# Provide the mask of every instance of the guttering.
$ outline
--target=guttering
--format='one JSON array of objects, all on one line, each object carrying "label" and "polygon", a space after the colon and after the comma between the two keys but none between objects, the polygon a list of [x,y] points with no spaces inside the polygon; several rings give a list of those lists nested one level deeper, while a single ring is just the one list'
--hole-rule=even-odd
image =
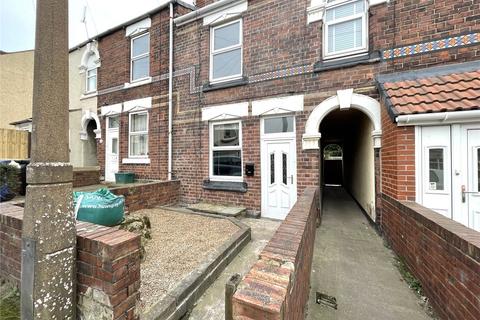
[{"label": "guttering", "polygon": [[170,3],[169,24],[169,76],[168,99],[168,180],[172,180],[172,173],[173,165],[172,156],[173,158],[172,151],[173,139],[172,135],[173,123],[173,113],[172,115],[173,107],[173,46],[173,33],[174,23],[173,18],[174,13],[172,0]]},{"label": "guttering", "polygon": [[194,11],[196,7],[185,2],[181,0],[170,0],[141,15],[120,24],[106,30],[70,48],[69,51],[70,52],[74,51],[84,46],[90,42],[94,40],[98,40],[100,38],[120,29],[139,21],[149,17],[154,14],[163,9],[171,4],[176,3]]},{"label": "guttering", "polygon": [[467,111],[454,111],[450,112],[430,113],[423,114],[401,115],[395,118],[398,126],[432,125],[446,124],[459,123],[463,123],[480,122],[480,110],[469,110]]},{"label": "guttering", "polygon": [[227,8],[240,2],[244,2],[246,0],[221,0],[211,4],[189,13],[181,16],[173,20],[177,26],[180,26],[189,23],[196,20],[220,10]]}]

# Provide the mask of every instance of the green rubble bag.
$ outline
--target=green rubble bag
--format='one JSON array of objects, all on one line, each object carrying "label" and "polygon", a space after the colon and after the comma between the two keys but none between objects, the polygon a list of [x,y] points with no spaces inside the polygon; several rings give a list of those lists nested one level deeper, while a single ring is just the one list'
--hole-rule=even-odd
[{"label": "green rubble bag", "polygon": [[93,192],[74,192],[74,207],[76,220],[94,223],[105,226],[114,226],[120,224],[124,217],[124,196],[117,196],[109,191],[108,189],[103,188]]}]

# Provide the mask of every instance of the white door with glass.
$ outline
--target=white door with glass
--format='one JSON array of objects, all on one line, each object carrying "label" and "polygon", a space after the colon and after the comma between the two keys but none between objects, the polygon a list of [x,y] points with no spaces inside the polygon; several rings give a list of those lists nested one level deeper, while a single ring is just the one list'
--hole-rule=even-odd
[{"label": "white door with glass", "polygon": [[457,156],[459,172],[464,174],[460,174],[458,181],[455,186],[454,197],[454,207],[460,208],[458,216],[458,221],[480,232],[480,168],[479,164],[480,158],[480,126],[469,125],[465,125],[460,128],[461,139],[459,139],[459,143],[461,150]]},{"label": "white door with glass", "polygon": [[105,158],[105,181],[111,182],[115,181],[115,173],[117,173],[119,169],[119,116],[113,116],[111,117],[107,117],[106,142],[105,149],[106,153]]},{"label": "white door with glass", "polygon": [[[442,126],[420,127],[417,131],[417,157],[420,156],[420,170],[417,169],[420,174],[417,178],[417,186],[422,191],[417,196],[417,202],[473,229],[480,231],[480,173],[479,168],[480,146],[480,125],[452,125],[450,126]],[[422,154],[418,154],[420,148]]]},{"label": "white door with glass", "polygon": [[275,219],[284,219],[297,200],[296,144],[295,133],[295,118],[292,116],[282,116],[262,119],[261,158],[262,202],[262,216]]}]

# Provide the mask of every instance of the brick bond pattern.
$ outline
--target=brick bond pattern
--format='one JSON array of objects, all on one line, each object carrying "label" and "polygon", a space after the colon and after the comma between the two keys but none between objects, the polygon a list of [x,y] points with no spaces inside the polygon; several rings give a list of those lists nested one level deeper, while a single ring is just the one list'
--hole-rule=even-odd
[{"label": "brick bond pattern", "polygon": [[382,227],[386,238],[394,250],[399,256],[404,258],[409,268],[422,283],[425,294],[430,300],[441,319],[453,319],[470,320],[478,319],[480,314],[480,238],[478,233],[456,222],[419,205],[413,202],[398,201],[384,194]]},{"label": "brick bond pattern", "polygon": [[[114,228],[104,227],[84,222],[77,222],[77,282],[78,304],[80,312],[84,312],[84,316],[96,317],[101,315],[93,313],[93,309],[87,308],[93,304],[97,307],[95,312],[102,311],[110,315],[112,319],[139,319],[135,308],[140,297],[140,239],[138,235]],[[21,255],[21,236],[23,213],[23,208],[7,204],[0,204],[0,277],[18,287],[20,286]]]},{"label": "brick bond pattern", "polygon": [[100,183],[100,174],[98,169],[75,168],[74,168],[73,171],[73,187],[79,187],[91,185],[95,185]]},{"label": "brick bond pattern", "polygon": [[233,319],[304,319],[304,309],[309,296],[310,284],[310,277],[316,228],[316,221],[319,216],[318,204],[319,190],[314,187],[307,187],[304,192],[260,255],[259,259],[241,281],[236,292],[233,297]]}]

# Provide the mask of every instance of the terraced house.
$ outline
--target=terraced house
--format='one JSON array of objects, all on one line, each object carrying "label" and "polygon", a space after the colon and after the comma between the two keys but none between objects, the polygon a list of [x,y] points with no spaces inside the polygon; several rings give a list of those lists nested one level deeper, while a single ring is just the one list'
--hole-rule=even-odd
[{"label": "terraced house", "polygon": [[[343,186],[419,277],[442,318],[475,319],[480,312],[477,286],[468,285],[479,271],[480,192],[480,6],[479,1],[413,0],[250,0],[196,1],[196,7],[174,1],[99,36],[98,47],[102,61],[98,73],[98,108],[101,118],[103,143],[98,146],[99,161],[106,180],[114,180],[115,171],[132,171],[141,179],[180,180],[182,203],[194,203],[202,201],[239,205],[268,218],[284,219],[307,186]],[[441,243],[440,247],[424,249],[434,243]],[[454,243],[461,244],[447,253],[450,247]],[[450,260],[454,255],[461,263]]]}]

